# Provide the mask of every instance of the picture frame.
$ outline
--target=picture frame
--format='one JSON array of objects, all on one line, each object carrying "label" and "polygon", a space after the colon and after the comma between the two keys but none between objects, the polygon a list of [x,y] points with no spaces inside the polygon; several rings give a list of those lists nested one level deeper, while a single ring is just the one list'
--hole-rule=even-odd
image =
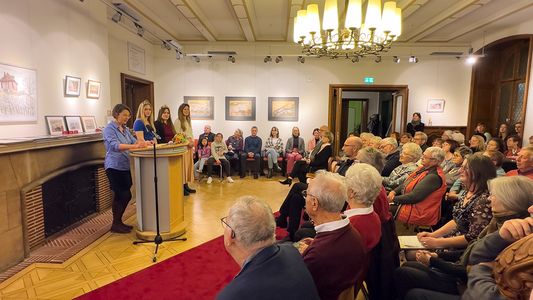
[{"label": "picture frame", "polygon": [[38,119],[38,104],[37,81],[37,70],[25,68],[0,63],[0,80],[1,84],[0,95],[0,124],[21,124],[36,123]]},{"label": "picture frame", "polygon": [[298,121],[299,115],[299,97],[268,97],[268,121]]},{"label": "picture frame", "polygon": [[98,81],[88,80],[87,84],[87,88],[86,92],[87,94],[87,98],[94,99],[98,99],[100,98],[101,82]]},{"label": "picture frame", "polygon": [[97,126],[97,124],[95,116],[82,116],[80,117],[83,128],[83,131],[86,133],[91,133],[96,132]]},{"label": "picture frame", "polygon": [[214,96],[184,96],[184,103],[189,104],[190,109],[190,113],[191,119],[196,120],[214,120]]},{"label": "picture frame", "polygon": [[146,70],[145,61],[145,50],[142,48],[132,43],[128,42],[127,44],[128,48],[128,70],[133,71],[141,74],[145,74]]},{"label": "picture frame", "polygon": [[45,116],[45,120],[47,125],[48,131],[50,135],[62,135],[67,129],[65,122],[65,120],[63,116]]},{"label": "picture frame", "polygon": [[430,113],[440,113],[444,112],[445,102],[445,100],[443,99],[429,99],[427,103],[427,112]]},{"label": "picture frame", "polygon": [[71,133],[82,133],[83,131],[82,124],[80,116],[65,116],[65,119],[66,127],[70,134]]},{"label": "picture frame", "polygon": [[80,96],[81,86],[81,78],[67,75],[65,76],[64,95],[67,97],[78,97]]},{"label": "picture frame", "polygon": [[225,102],[226,108],[225,110],[226,114],[225,119],[232,121],[256,121],[256,97],[247,97],[225,96]]}]

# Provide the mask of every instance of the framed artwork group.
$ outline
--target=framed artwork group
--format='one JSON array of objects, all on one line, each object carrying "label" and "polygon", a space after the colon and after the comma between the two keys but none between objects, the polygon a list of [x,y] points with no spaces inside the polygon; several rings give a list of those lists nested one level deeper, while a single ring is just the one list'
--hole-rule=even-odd
[{"label": "framed artwork group", "polygon": [[[256,121],[256,97],[225,96],[225,120],[232,121]],[[268,97],[268,121],[298,121],[299,115],[299,97]],[[214,120],[214,96],[184,96],[184,103],[189,104],[191,115],[191,119],[198,120]]]},{"label": "framed artwork group", "polygon": [[[82,83],[81,78],[67,75],[65,76],[64,93],[65,97],[79,97],[81,93],[81,89]],[[94,99],[100,99],[101,82],[92,80],[88,80],[86,86],[86,94],[87,98]]]},{"label": "framed artwork group", "polygon": [[58,116],[53,115],[49,116],[45,116],[45,120],[47,125],[49,134],[52,135],[61,135],[65,133],[69,134],[84,133],[92,133],[96,131],[97,127],[96,118],[93,116]]}]

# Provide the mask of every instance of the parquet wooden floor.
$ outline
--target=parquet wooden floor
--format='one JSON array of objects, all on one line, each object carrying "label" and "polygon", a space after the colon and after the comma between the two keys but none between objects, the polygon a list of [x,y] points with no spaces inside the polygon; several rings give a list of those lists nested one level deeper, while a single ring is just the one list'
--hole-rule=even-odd
[{"label": "parquet wooden floor", "polygon": [[[0,299],[70,299],[95,289],[152,265],[152,254],[155,246],[151,244],[133,245],[135,235],[133,232],[127,235],[107,233],[89,246],[62,264],[37,263],[32,265],[0,284]],[[236,179],[234,183],[220,182],[214,178],[213,184],[207,185],[205,181],[194,185],[198,192],[185,198],[185,217],[189,224],[186,235],[188,241],[163,243],[159,249],[158,258],[159,262],[212,239],[222,234],[223,230],[220,223],[220,218],[226,215],[229,208],[235,199],[244,195],[254,195],[268,202],[271,206],[273,211],[277,211],[289,188],[276,182],[281,178],[267,179],[263,177],[254,181],[250,176],[243,179]],[[136,225],[135,215],[125,222],[131,225]]]}]

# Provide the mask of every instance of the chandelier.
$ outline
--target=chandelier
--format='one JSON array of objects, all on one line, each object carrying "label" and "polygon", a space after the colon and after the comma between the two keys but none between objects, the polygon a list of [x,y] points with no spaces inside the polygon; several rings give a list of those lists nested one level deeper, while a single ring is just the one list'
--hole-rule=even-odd
[{"label": "chandelier", "polygon": [[365,56],[373,55],[378,56],[390,49],[392,44],[401,35],[401,8],[396,7],[396,3],[392,1],[385,2],[382,9],[381,0],[368,0],[365,17],[363,23],[362,0],[349,0],[345,15],[344,27],[340,27],[337,0],[326,0],[324,10],[322,26],[321,27],[318,4],[309,4],[306,10],[299,10],[294,21],[294,42],[302,45],[302,53],[312,56],[336,58],[340,57],[351,58],[354,62]]}]

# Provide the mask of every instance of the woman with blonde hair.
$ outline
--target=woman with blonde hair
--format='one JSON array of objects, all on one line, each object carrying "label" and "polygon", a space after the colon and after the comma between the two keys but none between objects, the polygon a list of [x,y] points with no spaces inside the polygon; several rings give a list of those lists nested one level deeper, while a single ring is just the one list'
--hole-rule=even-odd
[{"label": "woman with blonde hair", "polygon": [[[144,100],[139,106],[137,112],[135,121],[133,125],[133,130],[138,141],[153,141],[155,144],[157,141],[153,132],[155,129],[152,110],[152,106],[149,100]],[[147,127],[150,126],[151,130]]]},{"label": "woman with blonde hair", "polygon": [[194,181],[194,161],[193,163],[194,144],[191,121],[190,114],[190,106],[186,103],[184,103],[179,106],[178,111],[178,119],[174,122],[177,126],[176,129],[177,133],[182,133],[186,136],[189,141],[188,147],[188,151],[183,155],[184,164],[183,173],[184,171],[183,177],[184,195],[186,196],[191,193],[195,193],[196,191],[188,186],[188,183]]}]

